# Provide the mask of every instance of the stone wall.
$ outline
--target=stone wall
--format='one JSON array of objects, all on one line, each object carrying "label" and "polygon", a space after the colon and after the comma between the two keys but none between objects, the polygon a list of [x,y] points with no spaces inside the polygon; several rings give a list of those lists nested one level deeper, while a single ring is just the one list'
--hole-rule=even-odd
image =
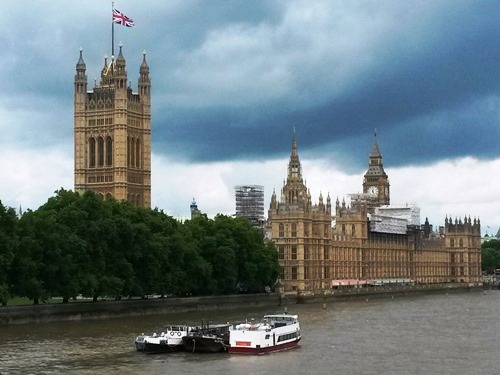
[{"label": "stone wall", "polygon": [[279,296],[275,293],[262,293],[260,294],[243,294],[223,296],[213,296],[201,297],[141,299],[116,301],[82,302],[73,302],[65,304],[47,304],[23,306],[12,306],[0,307],[0,325],[15,324],[38,323],[45,322],[99,319],[126,316],[140,316],[158,314],[206,311],[229,310],[248,307],[271,306],[279,306]]}]

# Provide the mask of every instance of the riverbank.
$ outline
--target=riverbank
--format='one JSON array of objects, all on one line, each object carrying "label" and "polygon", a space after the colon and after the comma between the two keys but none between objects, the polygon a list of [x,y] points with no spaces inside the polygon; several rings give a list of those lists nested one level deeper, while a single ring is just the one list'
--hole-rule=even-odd
[{"label": "riverbank", "polygon": [[[470,291],[483,291],[483,284],[451,283],[449,284],[410,285],[404,286],[387,286],[365,287],[357,288],[353,287],[341,289],[335,289],[318,291],[314,292],[306,291],[297,293],[296,297],[296,303],[305,303],[336,302],[361,299],[366,300],[377,298],[394,298],[398,296],[437,294],[443,294]],[[290,296],[286,295],[282,298],[281,303],[288,300]]]},{"label": "riverbank", "polygon": [[61,321],[71,321],[101,319],[126,316],[145,316],[157,314],[180,313],[188,312],[207,311],[230,310],[253,307],[279,306],[279,296],[275,293],[262,293],[258,294],[245,294],[218,296],[192,297],[179,298],[175,297],[148,299],[113,301],[84,302],[61,304],[48,304],[0,307],[0,325],[38,323]]},{"label": "riverbank", "polygon": [[434,284],[430,285],[398,286],[385,286],[320,290],[315,292],[305,291],[289,293],[268,293],[176,298],[176,297],[114,301],[109,301],[48,304],[0,307],[0,325],[7,325],[64,321],[92,320],[128,316],[144,316],[160,314],[179,313],[205,311],[224,311],[257,307],[272,307],[311,303],[329,303],[353,300],[368,300],[376,298],[389,298],[393,299],[401,296],[451,293],[483,290],[483,285],[459,284]]}]

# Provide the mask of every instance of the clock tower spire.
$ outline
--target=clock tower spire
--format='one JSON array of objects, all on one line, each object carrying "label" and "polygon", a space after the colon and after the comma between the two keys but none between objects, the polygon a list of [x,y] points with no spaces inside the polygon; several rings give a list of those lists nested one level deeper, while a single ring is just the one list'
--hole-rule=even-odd
[{"label": "clock tower spire", "polygon": [[377,139],[377,133],[375,130],[373,148],[369,156],[369,166],[367,171],[364,176],[363,187],[363,193],[368,194],[371,202],[370,206],[377,207],[390,204],[390,195],[389,188],[390,186],[388,177],[383,168],[382,155],[380,152]]}]

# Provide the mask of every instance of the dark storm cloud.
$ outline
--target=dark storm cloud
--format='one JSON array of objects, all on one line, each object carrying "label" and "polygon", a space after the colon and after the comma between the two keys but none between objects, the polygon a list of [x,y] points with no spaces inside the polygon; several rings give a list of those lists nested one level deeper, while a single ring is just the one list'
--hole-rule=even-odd
[{"label": "dark storm cloud", "polygon": [[[384,158],[391,158],[391,165],[417,164],[467,155],[485,158],[498,156],[500,70],[499,25],[500,4],[496,1],[431,1],[427,2],[367,1],[358,2],[241,0],[226,2],[203,1],[135,2],[123,0],[115,3],[117,8],[135,20],[136,28],[115,28],[115,45],[123,41],[129,79],[135,88],[143,49],[147,51],[153,85],[153,152],[186,161],[207,161],[269,159],[289,155],[292,128],[296,127],[300,154],[341,160],[359,168],[364,167],[377,128]],[[79,46],[83,47],[90,89],[103,66],[105,53],[111,55],[110,5],[95,0],[82,7],[59,1],[42,1],[33,5],[30,12],[14,4],[0,15],[0,21],[4,26],[0,35],[2,87],[0,101],[1,126],[9,129],[11,140],[32,138],[32,144],[37,146],[40,134],[54,134],[53,142],[72,144],[72,121],[73,79]]]},{"label": "dark storm cloud", "polygon": [[[287,155],[293,126],[298,127],[299,142],[302,152],[322,153],[329,148],[332,156],[360,149],[359,144],[370,144],[374,128],[378,128],[386,156],[391,156],[393,165],[424,163],[443,158],[471,155],[485,158],[498,156],[498,143],[484,134],[498,134],[498,99],[500,84],[499,64],[500,58],[498,17],[500,8],[497,2],[466,2],[464,7],[446,8],[440,16],[435,15],[412,34],[388,35],[386,48],[374,52],[374,62],[345,88],[331,97],[324,88],[318,88],[318,103],[297,108],[283,97],[254,105],[196,107],[179,109],[160,103],[154,120],[155,152],[174,153],[191,160],[202,161],[273,157]],[[361,165],[365,164],[367,151],[351,157]],[[328,69],[318,69],[317,76],[311,77],[319,83]],[[315,88],[307,87],[311,96],[315,95]],[[287,96],[293,97],[294,92],[287,92]]]}]

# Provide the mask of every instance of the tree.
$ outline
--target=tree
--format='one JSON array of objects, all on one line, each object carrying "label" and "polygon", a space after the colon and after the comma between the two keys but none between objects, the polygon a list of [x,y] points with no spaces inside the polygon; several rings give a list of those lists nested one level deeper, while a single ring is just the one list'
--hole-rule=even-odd
[{"label": "tree", "polygon": [[500,269],[500,240],[496,239],[491,239],[493,240],[486,241],[481,245],[482,251],[482,270],[489,274],[493,273],[495,269]]},{"label": "tree", "polygon": [[17,228],[17,218],[14,209],[3,206],[2,202],[0,200],[0,303],[5,306],[10,296],[10,288],[9,286],[11,282],[8,277],[13,260],[17,245],[16,226]]}]

